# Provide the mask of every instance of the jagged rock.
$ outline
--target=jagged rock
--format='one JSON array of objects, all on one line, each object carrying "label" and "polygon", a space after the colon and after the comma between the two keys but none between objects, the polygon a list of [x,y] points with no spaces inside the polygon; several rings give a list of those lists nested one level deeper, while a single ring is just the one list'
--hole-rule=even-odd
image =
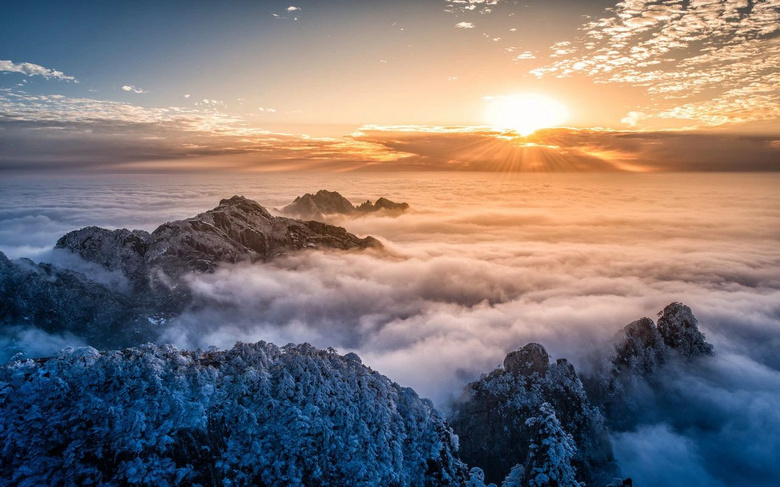
[{"label": "jagged rock", "polygon": [[237,345],[229,351],[178,351],[174,346],[149,346],[103,353],[91,348],[67,349],[48,359],[30,360],[0,366],[0,476],[7,485],[233,485],[350,487],[372,485],[438,487],[463,487],[467,478],[467,468],[455,457],[456,440],[440,412],[409,388],[404,388],[355,361],[305,344],[280,348],[264,342]]},{"label": "jagged rock", "polygon": [[130,278],[145,279],[159,271],[175,279],[188,272],[211,272],[221,263],[252,262],[270,259],[287,252],[311,248],[362,249],[382,246],[377,240],[371,237],[359,238],[340,227],[311,221],[303,221],[273,216],[259,204],[242,196],[221,200],[218,207],[189,219],[165,223],[149,234],[145,232],[124,230],[111,231],[90,227],[72,232],[59,239],[56,246],[78,253],[85,260],[98,263],[110,269],[120,269]]},{"label": "jagged rock", "polygon": [[712,354],[713,346],[705,341],[705,336],[698,330],[698,322],[689,307],[683,304],[675,302],[665,307],[660,313],[657,326],[665,344],[670,348],[676,350],[681,356],[689,358]]},{"label": "jagged rock", "polygon": [[323,221],[327,215],[352,215],[358,213],[364,213],[380,211],[395,212],[402,212],[409,208],[408,203],[396,203],[381,196],[374,204],[367,201],[356,207],[339,193],[320,189],[316,194],[307,193],[298,197],[290,204],[279,210],[284,214],[295,216],[299,218]]},{"label": "jagged rock", "polygon": [[357,207],[356,210],[362,212],[371,212],[383,210],[394,212],[402,212],[408,209],[409,205],[405,202],[397,203],[383,197],[381,197],[373,204],[368,200]]},{"label": "jagged rock", "polygon": [[670,303],[659,315],[658,326],[649,318],[643,318],[627,325],[616,337],[612,344],[612,350],[600,351],[595,354],[591,373],[582,379],[592,402],[603,410],[611,428],[618,430],[629,430],[642,421],[652,422],[654,412],[663,408],[655,407],[655,403],[665,401],[674,394],[666,390],[665,371],[676,364],[712,354],[712,345],[706,342],[703,335],[698,329],[698,324],[689,307],[679,303]]},{"label": "jagged rock", "polygon": [[96,263],[112,271],[120,271],[133,283],[143,282],[146,278],[144,260],[151,241],[151,236],[148,232],[141,230],[135,230],[131,231],[126,229],[109,230],[94,226],[90,226],[67,234],[58,240],[55,247],[67,249],[76,254],[85,260]]},{"label": "jagged rock", "polygon": [[578,479],[590,485],[596,485],[614,477],[616,470],[611,445],[603,417],[598,409],[592,406],[572,365],[562,358],[550,365],[548,352],[540,345],[533,343],[507,355],[504,369],[496,369],[466,387],[463,397],[453,405],[450,423],[460,440],[460,458],[470,465],[480,466],[484,470],[486,482],[499,482],[507,476],[515,465],[523,463],[527,457],[535,432],[525,421],[537,415],[542,404],[549,402],[564,429],[573,436],[577,449],[572,462],[578,473]]},{"label": "jagged rock", "polygon": [[185,310],[193,300],[184,275],[193,272],[211,272],[221,263],[266,261],[288,252],[315,248],[348,250],[382,246],[372,237],[360,238],[339,227],[313,221],[302,221],[273,216],[259,204],[241,196],[221,200],[218,207],[189,219],[165,223],[151,233],[138,230],[108,230],[96,227],[87,227],[67,234],[58,240],[56,248],[73,252],[86,261],[123,274],[131,284],[129,296],[92,280],[83,273],[61,269],[49,264],[36,264],[26,260],[11,262],[3,255],[0,262],[0,322],[9,325],[35,326],[51,333],[72,332],[94,346],[105,347],[130,346],[157,338],[159,324]]},{"label": "jagged rock", "polygon": [[549,356],[542,345],[535,343],[530,343],[520,349],[509,353],[505,358],[503,363],[506,371],[516,375],[530,376],[535,373],[543,377],[547,372],[549,365]]},{"label": "jagged rock", "polygon": [[653,371],[667,359],[667,351],[662,337],[652,320],[646,317],[628,324],[617,337],[615,347],[615,352],[612,362],[621,370],[629,369],[649,373]]}]

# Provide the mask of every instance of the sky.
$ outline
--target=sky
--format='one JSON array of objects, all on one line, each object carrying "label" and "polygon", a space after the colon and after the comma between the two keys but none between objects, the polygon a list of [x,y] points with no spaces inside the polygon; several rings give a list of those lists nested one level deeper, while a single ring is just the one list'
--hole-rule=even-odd
[{"label": "sky", "polygon": [[[4,2],[0,8],[0,171],[92,170],[122,172],[215,170],[268,171],[299,169],[349,170],[366,169],[556,171],[777,170],[780,152],[780,1],[650,1],[366,0],[327,1],[179,2]],[[512,105],[523,95],[546,101],[533,105]],[[465,148],[453,155],[451,145]],[[561,117],[547,116],[560,109]]]}]

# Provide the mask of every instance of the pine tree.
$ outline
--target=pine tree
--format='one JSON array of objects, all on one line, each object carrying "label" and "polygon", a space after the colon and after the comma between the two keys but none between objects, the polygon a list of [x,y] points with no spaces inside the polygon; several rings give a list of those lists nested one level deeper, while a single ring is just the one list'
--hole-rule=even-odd
[{"label": "pine tree", "polygon": [[575,468],[570,464],[576,453],[576,445],[571,435],[565,432],[558,419],[552,406],[545,402],[540,406],[539,415],[527,420],[526,425],[535,429],[534,439],[531,445],[525,464],[525,478],[522,487],[579,487],[580,485],[576,478]]}]

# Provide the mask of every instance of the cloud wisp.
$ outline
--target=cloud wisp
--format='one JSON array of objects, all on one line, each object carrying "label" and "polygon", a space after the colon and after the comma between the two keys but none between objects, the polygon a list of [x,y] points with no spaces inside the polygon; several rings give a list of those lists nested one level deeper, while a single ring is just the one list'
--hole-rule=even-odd
[{"label": "cloud wisp", "polygon": [[126,92],[131,92],[137,94],[144,94],[149,92],[145,90],[131,85],[122,85],[122,90]]},{"label": "cloud wisp", "polygon": [[0,72],[20,73],[26,76],[40,76],[47,79],[55,79],[69,82],[78,83],[78,81],[75,77],[67,75],[60,71],[53,69],[47,68],[43,66],[27,62],[15,63],[10,60],[0,60]]}]

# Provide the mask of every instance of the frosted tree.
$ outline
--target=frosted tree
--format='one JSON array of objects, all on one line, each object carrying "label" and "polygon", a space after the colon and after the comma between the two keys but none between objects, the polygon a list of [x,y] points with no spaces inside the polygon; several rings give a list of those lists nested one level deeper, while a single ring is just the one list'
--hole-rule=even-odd
[{"label": "frosted tree", "polygon": [[528,419],[525,425],[535,429],[534,439],[530,447],[525,467],[525,478],[522,486],[535,487],[579,487],[580,485],[575,478],[576,472],[571,463],[576,453],[576,445],[571,435],[565,432],[558,419],[552,406],[545,402],[540,407],[538,416]]},{"label": "frosted tree", "polygon": [[501,487],[522,487],[522,483],[524,478],[525,471],[523,465],[517,464],[512,468],[510,472],[504,480],[501,485]]},{"label": "frosted tree", "polygon": [[180,351],[171,346],[147,345],[134,349],[101,353],[91,348],[67,349],[48,359],[17,361],[0,367],[0,485],[28,486],[53,485],[261,485],[272,487],[328,487],[413,486],[462,487],[469,475],[455,455],[454,437],[441,413],[432,404],[363,365],[355,357],[343,358],[331,350],[319,350],[307,344],[280,348],[260,341],[255,344],[238,344],[230,351]]}]

